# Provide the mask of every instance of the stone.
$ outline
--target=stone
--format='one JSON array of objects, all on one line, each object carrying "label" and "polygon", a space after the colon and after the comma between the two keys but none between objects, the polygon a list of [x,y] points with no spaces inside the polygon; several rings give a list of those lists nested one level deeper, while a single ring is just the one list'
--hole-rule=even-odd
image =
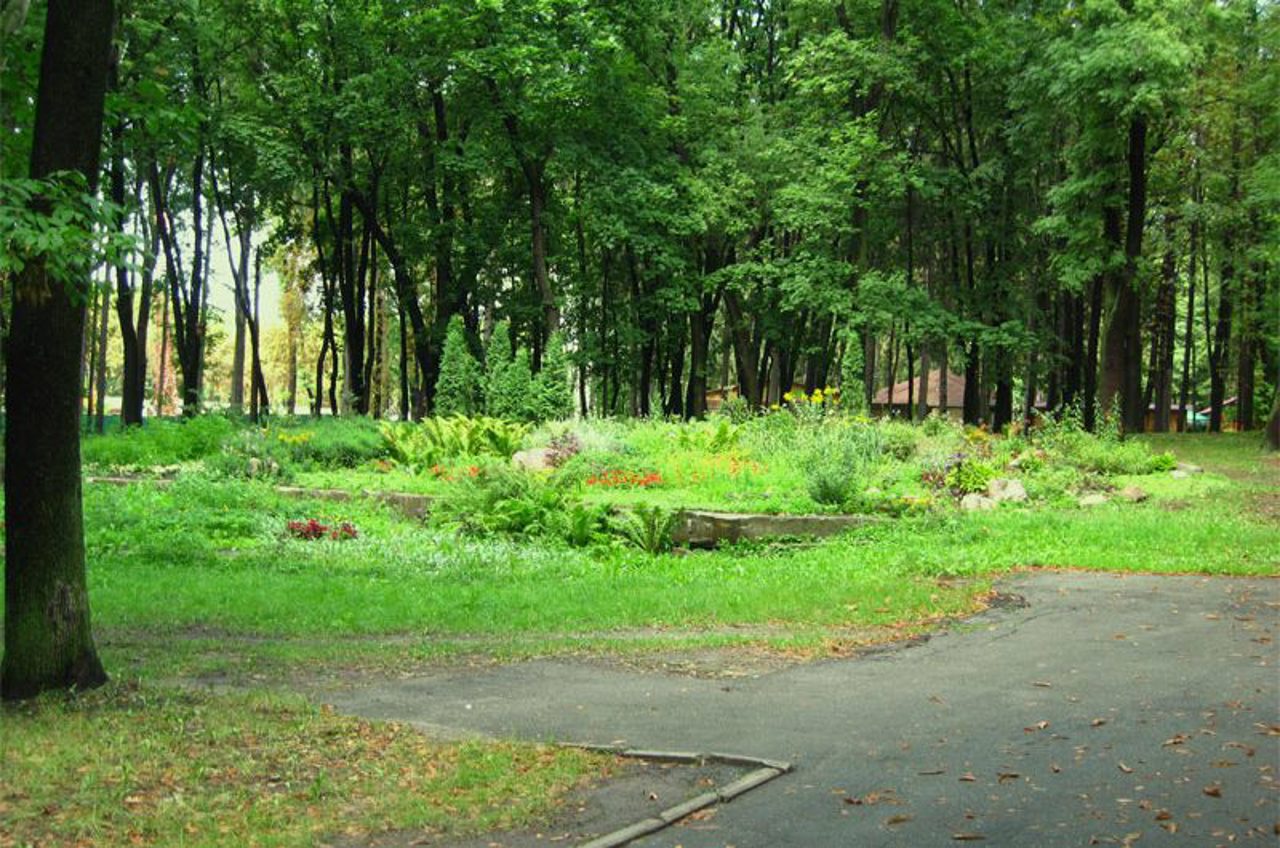
[{"label": "stone", "polygon": [[847,514],[807,515],[729,513],[699,510],[684,510],[679,513],[673,532],[673,540],[678,544],[694,547],[712,547],[723,541],[734,542],[745,539],[758,539],[776,537],[828,537],[868,524],[881,522],[877,516]]},{"label": "stone", "polygon": [[961,509],[968,511],[983,510],[989,510],[995,508],[997,504],[995,500],[978,493],[971,493],[965,495],[961,500],[960,505]]},{"label": "stone", "polygon": [[1180,469],[1176,469],[1171,472],[1171,477],[1175,479],[1185,479],[1189,477],[1189,473]]},{"label": "stone", "polygon": [[1190,463],[1183,462],[1179,462],[1176,467],[1176,471],[1181,471],[1188,475],[1201,474],[1204,470],[1201,466]]},{"label": "stone", "polygon": [[554,470],[553,451],[549,448],[543,447],[523,450],[514,454],[512,458],[513,465],[524,470],[535,472]]},{"label": "stone", "polygon": [[1078,500],[1078,505],[1083,508],[1088,508],[1106,504],[1108,500],[1104,494],[1098,493],[1091,493],[1082,496]]},{"label": "stone", "polygon": [[1021,480],[1006,478],[998,478],[990,481],[987,488],[987,497],[997,502],[1026,502],[1029,498]]},{"label": "stone", "polygon": [[1131,503],[1139,503],[1148,500],[1150,496],[1144,489],[1134,485],[1130,485],[1125,487],[1119,491],[1117,496],[1122,499]]}]

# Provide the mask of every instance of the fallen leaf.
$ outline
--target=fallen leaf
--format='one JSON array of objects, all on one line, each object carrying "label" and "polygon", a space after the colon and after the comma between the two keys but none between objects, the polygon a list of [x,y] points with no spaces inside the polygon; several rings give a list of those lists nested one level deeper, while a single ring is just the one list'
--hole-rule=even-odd
[{"label": "fallen leaf", "polygon": [[962,782],[975,782],[977,779],[975,775],[971,772],[966,772],[957,779]]},{"label": "fallen leaf", "polygon": [[1167,821],[1172,818],[1172,814],[1167,810],[1163,809],[1158,811],[1155,815],[1155,821]]},{"label": "fallen leaf", "polygon": [[1190,737],[1186,734],[1180,733],[1166,740],[1162,744],[1162,746],[1172,746],[1181,745],[1188,741]]},{"label": "fallen leaf", "polygon": [[1220,798],[1222,795],[1222,790],[1220,786],[1215,784],[1215,785],[1206,786],[1202,791],[1204,795],[1211,797]]},{"label": "fallen leaf", "polygon": [[1134,770],[1123,762],[1118,762],[1117,764],[1119,769],[1123,772],[1127,774],[1131,774]]},{"label": "fallen leaf", "polygon": [[919,775],[926,776],[940,775],[945,773],[945,769],[938,768],[940,769],[934,769],[923,771],[918,772]]},{"label": "fallen leaf", "polygon": [[1050,766],[1052,773],[1061,773],[1061,768],[1057,763],[1052,763]]},{"label": "fallen leaf", "polygon": [[1103,718],[1096,718],[1091,721],[1091,727],[1099,727],[1103,725],[1107,724],[1107,719]]},{"label": "fallen leaf", "polygon": [[1259,733],[1270,736],[1280,736],[1280,724],[1266,724],[1258,722],[1254,726],[1259,728]]},{"label": "fallen leaf", "polygon": [[1034,732],[1048,728],[1050,724],[1046,719],[1024,728],[1024,732]]},{"label": "fallen leaf", "polygon": [[965,832],[961,832],[957,833],[953,833],[951,837],[953,840],[960,841],[976,841],[985,840],[985,835],[979,833]]},{"label": "fallen leaf", "polygon": [[998,774],[998,782],[1002,784],[1016,779],[1020,777],[1020,774],[1016,772],[1004,772]]},{"label": "fallen leaf", "polygon": [[1178,824],[1174,822],[1167,822],[1160,825],[1163,829],[1172,834],[1178,832]]},{"label": "fallen leaf", "polygon": [[906,814],[897,814],[888,818],[884,823],[888,826],[895,826],[912,820],[913,816]]},{"label": "fallen leaf", "polygon": [[1036,687],[1047,688],[1051,688],[1053,683],[1046,681],[1034,681],[1032,685]]},{"label": "fallen leaf", "polygon": [[1125,848],[1129,848],[1142,837],[1142,832],[1135,832],[1126,835],[1123,839],[1121,843]]}]

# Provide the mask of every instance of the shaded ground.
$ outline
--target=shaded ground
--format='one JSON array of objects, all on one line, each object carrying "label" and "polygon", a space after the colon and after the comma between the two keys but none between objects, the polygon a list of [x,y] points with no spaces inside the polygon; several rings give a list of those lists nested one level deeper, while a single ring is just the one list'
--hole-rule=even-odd
[{"label": "shaded ground", "polygon": [[[629,668],[597,662],[537,661],[488,668],[443,670],[429,675],[334,689],[326,698],[352,714],[414,722],[437,731],[749,754],[792,761],[797,771],[720,808],[714,816],[683,824],[636,844],[655,846],[941,845],[983,840],[990,845],[1182,844],[1213,845],[1244,841],[1273,842],[1280,826],[1280,681],[1275,631],[1280,615],[1280,580],[1134,576],[1038,571],[1017,576],[1002,587],[1025,598],[1026,606],[1006,605],[911,648],[755,672],[731,679]],[[589,804],[560,828],[583,834]],[[652,812],[634,800],[636,820]],[[497,835],[476,844],[506,844]]]}]

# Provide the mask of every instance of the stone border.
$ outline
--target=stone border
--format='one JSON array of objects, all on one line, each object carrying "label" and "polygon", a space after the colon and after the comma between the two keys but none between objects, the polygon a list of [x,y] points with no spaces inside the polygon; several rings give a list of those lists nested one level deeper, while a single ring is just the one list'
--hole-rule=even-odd
[{"label": "stone border", "polygon": [[695,812],[720,803],[726,803],[793,770],[792,763],[733,754],[677,752],[623,748],[623,746],[567,743],[567,747],[631,758],[659,762],[669,762],[702,765],[709,763],[732,766],[755,767],[751,772],[721,788],[703,793],[665,810],[653,816],[581,844],[578,848],[618,848],[634,840],[663,830]]},{"label": "stone border", "polygon": [[806,515],[782,514],[731,513],[689,509],[680,511],[673,534],[674,542],[694,547],[712,547],[720,541],[735,541],[793,536],[806,537],[827,537],[837,535],[851,529],[883,521],[877,516],[850,514],[814,514]]}]

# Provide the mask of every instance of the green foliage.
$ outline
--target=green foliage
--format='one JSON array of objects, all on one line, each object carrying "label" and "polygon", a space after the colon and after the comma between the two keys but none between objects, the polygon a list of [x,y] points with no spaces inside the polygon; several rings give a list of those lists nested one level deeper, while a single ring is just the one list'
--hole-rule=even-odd
[{"label": "green foliage", "polygon": [[382,434],[379,422],[359,416],[337,418],[280,420],[267,428],[267,435],[286,447],[290,462],[300,469],[335,468],[352,468],[390,456],[389,446]]},{"label": "green foliage", "polygon": [[461,316],[454,316],[449,322],[435,391],[434,404],[435,413],[438,417],[475,415],[483,406],[482,373],[480,365],[472,355],[467,345],[465,327]]},{"label": "green foliage", "polygon": [[[114,224],[125,212],[102,197],[88,193],[83,175],[77,172],[61,172],[41,180],[10,178],[0,179],[0,276],[26,280],[18,275],[28,264],[41,262],[51,282],[69,287],[77,299],[84,300],[87,296],[86,282],[88,270],[103,262],[114,264],[124,263],[136,244],[133,236],[119,232]],[[24,297],[39,298],[41,291],[19,292]]]},{"label": "green foliage", "polygon": [[676,515],[656,505],[638,504],[632,508],[630,514],[616,524],[617,531],[630,543],[646,553],[653,555],[664,553],[671,549],[673,532],[675,527]]},{"label": "green foliage", "polygon": [[553,333],[548,340],[542,367],[533,380],[532,395],[524,411],[524,419],[535,422],[564,419],[573,416],[574,404],[570,379],[570,363],[564,347],[564,336],[559,333]]},{"label": "green foliage", "polygon": [[[533,537],[544,536],[580,535],[584,529],[580,526],[571,533],[566,525],[566,515],[571,512],[568,496],[563,488],[538,475],[533,475],[502,465],[486,466],[478,475],[460,482],[448,498],[443,498],[431,514],[430,519],[435,526],[456,527],[470,534],[501,534]],[[576,520],[580,522],[587,520],[580,514]]]},{"label": "green foliage", "polygon": [[532,392],[533,380],[527,352],[523,350],[513,356],[507,321],[496,324],[486,352],[485,387],[485,406],[488,416],[510,420],[527,420],[526,409]]},{"label": "green foliage", "polygon": [[291,477],[290,451],[287,445],[260,429],[252,428],[240,430],[229,436],[223,443],[220,451],[206,458],[204,464],[205,470],[218,477],[284,481]]},{"label": "green foliage", "polygon": [[85,465],[106,468],[141,468],[190,462],[218,455],[223,444],[237,429],[237,423],[229,417],[213,414],[186,419],[152,419],[140,427],[132,427],[102,436],[90,436],[82,441],[82,460]]},{"label": "green foliage", "polygon": [[966,456],[947,471],[945,479],[946,486],[955,494],[960,495],[974,493],[985,493],[989,483],[999,475],[998,469],[974,456]]},{"label": "green foliage", "polygon": [[431,418],[416,422],[384,422],[379,428],[392,457],[403,466],[418,474],[454,458],[493,456],[508,460],[520,448],[529,429],[527,425],[485,416],[471,417],[456,416],[448,418]]}]

